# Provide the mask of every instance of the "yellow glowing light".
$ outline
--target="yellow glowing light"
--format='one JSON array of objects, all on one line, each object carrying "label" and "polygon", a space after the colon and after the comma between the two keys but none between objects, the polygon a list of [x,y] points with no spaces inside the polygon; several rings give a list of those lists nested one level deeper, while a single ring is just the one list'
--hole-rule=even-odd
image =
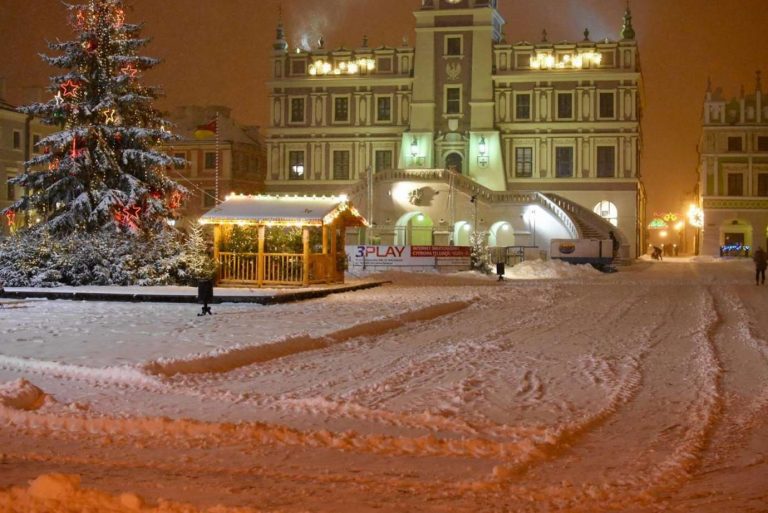
[{"label": "yellow glowing light", "polygon": [[694,204],[691,204],[687,213],[688,221],[691,226],[698,228],[702,228],[704,224],[704,214],[701,208]]},{"label": "yellow glowing light", "polygon": [[684,228],[685,224],[684,221],[678,221],[680,222],[676,223],[674,227],[676,231],[680,231]]},{"label": "yellow glowing light", "polygon": [[538,53],[530,59],[530,69],[581,69],[587,65],[592,65],[599,66],[602,61],[602,53],[593,51],[579,53],[562,55],[559,60],[554,55],[546,53]]},{"label": "yellow glowing light", "polygon": [[659,233],[660,237],[665,238],[667,237],[668,233],[666,230],[664,230]]},{"label": "yellow glowing light", "polygon": [[365,71],[371,71],[375,69],[375,61],[371,59],[360,58],[360,59],[348,61],[342,61],[334,65],[321,59],[316,60],[308,67],[308,72],[310,76],[327,75],[333,75],[337,76],[346,74],[353,75],[361,73]]}]

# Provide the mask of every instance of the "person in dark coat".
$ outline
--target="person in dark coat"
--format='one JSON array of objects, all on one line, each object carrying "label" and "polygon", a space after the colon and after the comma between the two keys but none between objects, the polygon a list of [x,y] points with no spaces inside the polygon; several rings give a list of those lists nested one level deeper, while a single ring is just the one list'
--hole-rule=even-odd
[{"label": "person in dark coat", "polygon": [[767,264],[767,257],[765,252],[762,247],[758,247],[753,256],[753,260],[755,264],[756,272],[756,285],[765,284],[765,276]]}]

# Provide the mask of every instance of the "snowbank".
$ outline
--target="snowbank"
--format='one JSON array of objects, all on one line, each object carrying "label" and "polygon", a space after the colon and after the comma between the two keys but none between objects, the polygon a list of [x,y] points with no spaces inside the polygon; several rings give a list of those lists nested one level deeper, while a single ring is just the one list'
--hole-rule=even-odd
[{"label": "snowbank", "polygon": [[41,407],[48,396],[40,389],[24,379],[18,379],[16,381],[0,384],[0,405],[19,410],[35,410]]},{"label": "snowbank", "polygon": [[0,490],[0,511],[7,513],[28,513],[32,511],[39,513],[81,513],[85,511],[97,511],[101,513],[246,513],[256,513],[259,510],[218,506],[201,510],[189,505],[160,500],[156,506],[148,506],[140,496],[133,493],[124,493],[117,495],[112,495],[98,491],[81,488],[81,480],[79,475],[47,474],[38,477],[26,488],[14,487],[8,490]]},{"label": "snowbank", "polygon": [[506,269],[505,278],[517,280],[532,279],[562,279],[585,278],[598,276],[603,274],[590,265],[574,265],[558,260],[550,260],[546,261],[538,260],[533,261],[525,261],[510,268]]}]

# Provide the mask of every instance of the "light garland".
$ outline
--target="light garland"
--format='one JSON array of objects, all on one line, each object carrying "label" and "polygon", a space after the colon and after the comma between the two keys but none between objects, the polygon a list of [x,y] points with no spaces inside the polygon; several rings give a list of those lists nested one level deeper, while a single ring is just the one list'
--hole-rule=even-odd
[{"label": "light garland", "polygon": [[324,75],[343,75],[341,74],[353,75],[368,71],[372,71],[376,68],[374,59],[361,58],[353,61],[343,61],[334,66],[329,62],[319,59],[310,64],[308,71],[311,76]]},{"label": "light garland", "polygon": [[696,228],[702,228],[704,225],[704,213],[702,209],[695,205],[691,204],[687,213],[688,221],[690,225]]},{"label": "light garland", "polygon": [[580,53],[562,55],[559,61],[553,54],[540,52],[530,59],[530,65],[531,69],[544,69],[548,70],[555,69],[582,69],[587,66],[599,66],[602,61],[602,56],[601,52],[589,51]]},{"label": "light garland", "polygon": [[60,89],[61,89],[60,93],[65,97],[74,98],[80,88],[80,85],[70,79],[60,85]]}]

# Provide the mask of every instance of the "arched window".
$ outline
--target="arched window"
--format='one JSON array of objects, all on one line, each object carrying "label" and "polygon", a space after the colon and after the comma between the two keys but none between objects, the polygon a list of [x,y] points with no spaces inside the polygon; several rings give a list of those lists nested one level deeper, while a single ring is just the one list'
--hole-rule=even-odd
[{"label": "arched window", "polygon": [[612,225],[617,226],[618,224],[618,211],[615,205],[609,201],[604,200],[600,202],[594,207],[593,211],[597,214],[611,223]]},{"label": "arched window", "polygon": [[446,169],[453,171],[457,173],[462,173],[463,162],[463,158],[460,153],[452,152],[446,156],[445,163]]}]

